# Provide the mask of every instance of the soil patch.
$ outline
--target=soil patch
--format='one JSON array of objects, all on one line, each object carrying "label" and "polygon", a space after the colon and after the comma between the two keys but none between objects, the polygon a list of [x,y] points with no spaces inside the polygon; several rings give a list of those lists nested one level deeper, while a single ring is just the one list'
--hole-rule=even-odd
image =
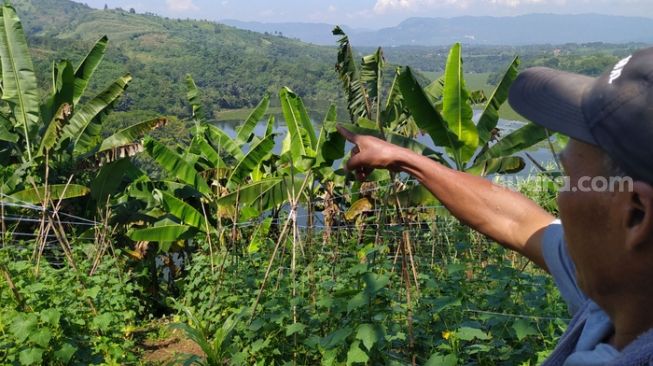
[{"label": "soil patch", "polygon": [[147,364],[152,364],[157,365],[170,363],[176,360],[179,355],[187,354],[205,357],[204,353],[198,345],[190,340],[184,337],[182,333],[176,330],[168,339],[154,341],[148,340],[144,341],[141,345],[143,352],[142,360]]}]

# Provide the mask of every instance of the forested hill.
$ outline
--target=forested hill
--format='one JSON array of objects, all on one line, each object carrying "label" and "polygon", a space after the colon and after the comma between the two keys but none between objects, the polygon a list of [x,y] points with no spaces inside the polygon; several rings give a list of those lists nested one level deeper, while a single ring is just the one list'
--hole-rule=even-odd
[{"label": "forested hill", "polygon": [[336,52],[335,47],[318,47],[283,37],[252,32],[206,21],[168,19],[150,14],[137,14],[127,10],[114,9],[96,10],[85,5],[66,0],[13,0],[28,34],[40,81],[45,86],[49,81],[52,60],[65,57],[77,62],[92,46],[95,41],[105,34],[109,37],[108,53],[93,87],[98,90],[120,75],[130,71],[135,78],[118,109],[155,111],[162,114],[187,115],[189,110],[186,102],[185,75],[191,74],[204,93],[205,104],[212,110],[247,107],[255,105],[265,93],[276,94],[281,86],[288,86],[304,98],[307,104],[323,106],[337,99],[339,91],[334,67]]}]

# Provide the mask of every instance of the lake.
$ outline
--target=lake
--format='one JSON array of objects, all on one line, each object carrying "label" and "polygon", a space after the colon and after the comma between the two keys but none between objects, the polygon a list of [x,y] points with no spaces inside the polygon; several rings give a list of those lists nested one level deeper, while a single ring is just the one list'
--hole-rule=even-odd
[{"label": "lake", "polygon": [[[554,163],[553,155],[547,143],[540,143],[522,152],[515,155],[522,157],[526,163],[526,167],[516,175],[520,176],[527,176],[539,172],[537,168],[526,156],[526,152],[536,161],[540,164],[545,167]],[[278,117],[273,129],[276,134],[274,152],[277,153],[280,151],[282,142],[285,137],[287,130],[285,123],[278,121],[283,119]],[[498,125],[502,137],[525,125],[525,122],[500,119]],[[222,121],[215,124],[233,138],[236,134],[236,130],[238,126],[243,121]],[[443,152],[443,149],[434,145],[431,139],[428,135],[421,135],[416,138],[419,142],[439,152]],[[262,121],[255,127],[255,133],[259,136],[264,135],[267,121]],[[321,127],[321,123],[313,123],[318,134]],[[348,143],[346,147],[346,151],[350,150],[352,145]],[[479,117],[480,113],[475,113],[475,120]]]}]

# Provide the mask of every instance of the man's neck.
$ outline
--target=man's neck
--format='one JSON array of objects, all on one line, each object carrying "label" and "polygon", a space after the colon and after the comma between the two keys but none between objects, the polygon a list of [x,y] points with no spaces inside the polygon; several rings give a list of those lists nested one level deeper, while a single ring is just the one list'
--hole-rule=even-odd
[{"label": "man's neck", "polygon": [[622,297],[608,304],[599,304],[608,314],[614,326],[614,332],[609,341],[611,345],[620,351],[642,334],[653,328],[653,299],[637,297],[630,301],[625,300],[626,297]]}]

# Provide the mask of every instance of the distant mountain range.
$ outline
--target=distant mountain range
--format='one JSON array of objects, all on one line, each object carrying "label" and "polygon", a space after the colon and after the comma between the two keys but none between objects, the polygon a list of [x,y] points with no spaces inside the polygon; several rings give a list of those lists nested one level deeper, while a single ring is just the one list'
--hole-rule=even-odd
[{"label": "distant mountain range", "polygon": [[[519,45],[581,43],[599,42],[614,43],[640,42],[649,43],[653,42],[653,18],[616,16],[593,14],[565,15],[548,14],[531,14],[512,17],[468,16],[449,18],[410,18],[393,27],[384,28],[377,30],[345,29],[354,45],[363,46],[397,46],[412,45],[435,46],[446,45],[456,42],[478,45]],[[285,36],[320,45],[334,45],[336,40],[331,34],[332,25],[321,23],[266,23],[225,20],[221,22],[235,27],[260,32],[281,33]]]}]

